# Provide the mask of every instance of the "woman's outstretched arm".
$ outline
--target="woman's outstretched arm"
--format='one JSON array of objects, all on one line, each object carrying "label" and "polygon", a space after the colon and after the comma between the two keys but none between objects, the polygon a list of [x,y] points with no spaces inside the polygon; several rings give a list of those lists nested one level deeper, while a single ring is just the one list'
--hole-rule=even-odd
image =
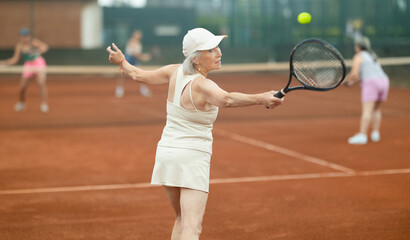
[{"label": "woman's outstretched arm", "polygon": [[122,71],[128,75],[134,80],[141,83],[152,85],[168,84],[170,77],[181,64],[175,64],[167,65],[157,69],[153,70],[144,70],[140,68],[134,66],[128,63],[125,59],[125,57],[119,48],[114,44],[112,44],[112,50],[110,46],[107,48],[107,52],[109,52],[109,61],[114,64],[119,65]]},{"label": "woman's outstretched arm", "polygon": [[203,78],[199,78],[198,81],[196,79],[196,88],[203,97],[205,101],[209,104],[225,108],[240,107],[244,107],[254,105],[263,105],[268,108],[273,109],[283,103],[283,99],[277,98],[273,96],[276,92],[275,91],[271,91],[255,94],[250,94],[235,92],[228,92],[219,87],[216,83],[211,80]]}]

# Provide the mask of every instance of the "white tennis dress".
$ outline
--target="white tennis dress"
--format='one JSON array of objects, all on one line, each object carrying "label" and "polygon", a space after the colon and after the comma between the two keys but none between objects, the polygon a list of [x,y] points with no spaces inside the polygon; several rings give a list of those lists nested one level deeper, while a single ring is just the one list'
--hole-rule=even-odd
[{"label": "white tennis dress", "polygon": [[212,133],[213,124],[217,117],[218,111],[217,107],[210,110],[204,111],[196,109],[191,93],[191,87],[189,90],[190,98],[196,110],[188,110],[180,106],[180,98],[183,90],[187,84],[197,78],[201,74],[187,75],[183,75],[182,66],[177,69],[177,75],[174,98],[173,102],[167,102],[167,121],[163,131],[161,139],[158,143],[155,162],[151,184],[188,188],[209,192],[210,160],[212,153],[212,144],[213,140]]}]

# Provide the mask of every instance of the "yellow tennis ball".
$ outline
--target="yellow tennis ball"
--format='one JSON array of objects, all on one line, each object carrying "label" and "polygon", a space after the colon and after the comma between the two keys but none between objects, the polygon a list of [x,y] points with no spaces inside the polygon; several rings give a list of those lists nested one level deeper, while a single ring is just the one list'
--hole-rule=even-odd
[{"label": "yellow tennis ball", "polygon": [[298,18],[298,22],[302,24],[307,24],[311,22],[311,15],[307,12],[303,12],[299,14],[297,20]]}]

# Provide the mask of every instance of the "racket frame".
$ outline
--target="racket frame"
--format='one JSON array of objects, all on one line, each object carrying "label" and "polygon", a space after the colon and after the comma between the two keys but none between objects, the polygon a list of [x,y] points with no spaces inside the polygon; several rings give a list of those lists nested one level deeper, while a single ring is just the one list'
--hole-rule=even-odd
[{"label": "racket frame", "polygon": [[[335,88],[339,86],[343,81],[345,77],[346,73],[346,67],[343,56],[341,55],[339,51],[330,44],[323,40],[314,38],[310,38],[304,40],[295,46],[291,52],[289,64],[289,69],[290,73],[288,82],[286,86],[275,94],[274,96],[278,98],[282,98],[289,92],[295,90],[306,90],[323,91],[327,91]],[[293,56],[299,47],[308,42],[314,42],[322,45],[328,49],[337,56],[341,64],[343,73],[341,79],[337,84],[332,87],[328,88],[318,88],[305,84],[294,71],[293,62]],[[293,76],[303,85],[301,86],[289,87]]]}]

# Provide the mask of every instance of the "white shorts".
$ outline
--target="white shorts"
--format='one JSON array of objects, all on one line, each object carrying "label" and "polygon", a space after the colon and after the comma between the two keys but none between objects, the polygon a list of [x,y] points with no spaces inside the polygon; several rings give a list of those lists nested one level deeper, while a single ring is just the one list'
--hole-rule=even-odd
[{"label": "white shorts", "polygon": [[157,149],[155,163],[151,181],[151,184],[168,186],[189,188],[207,192],[209,192],[210,164],[211,154],[203,151],[191,149],[170,147],[158,146]]}]

